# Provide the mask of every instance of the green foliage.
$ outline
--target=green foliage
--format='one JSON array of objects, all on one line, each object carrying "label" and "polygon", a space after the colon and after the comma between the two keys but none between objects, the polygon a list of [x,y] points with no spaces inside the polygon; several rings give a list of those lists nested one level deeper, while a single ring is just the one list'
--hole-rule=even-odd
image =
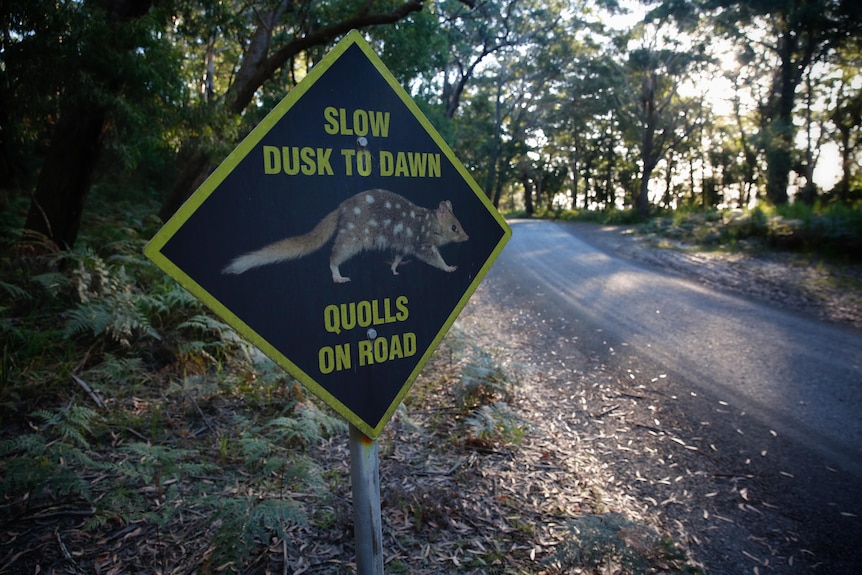
[{"label": "green foliage", "polygon": [[482,405],[471,414],[465,421],[466,426],[468,430],[470,443],[488,447],[499,444],[516,447],[520,444],[526,432],[527,422],[514,411],[508,404],[500,402],[489,405]]},{"label": "green foliage", "polygon": [[58,498],[75,496],[91,500],[90,490],[86,480],[77,470],[82,467],[99,467],[87,452],[90,446],[88,436],[92,434],[92,426],[101,420],[97,412],[85,407],[72,405],[55,411],[41,410],[30,414],[32,431],[6,439],[0,440],[0,493],[6,500],[12,500],[24,493],[28,494],[27,501],[28,505],[39,505]]},{"label": "green foliage", "polygon": [[844,259],[858,259],[862,251],[862,205],[848,206],[838,203],[810,206],[800,203],[778,206],[760,206],[751,210],[679,210],[653,219],[641,226],[641,231],[709,246],[724,246],[737,247],[744,243],[751,247],[768,246],[776,248]]},{"label": "green foliage", "polygon": [[[238,566],[290,526],[304,522],[308,511],[294,493],[317,493],[322,490],[321,473],[306,454],[313,444],[346,431],[345,422],[318,407],[279,367],[240,339],[232,328],[208,314],[198,300],[159,271],[142,256],[141,227],[152,225],[143,213],[153,205],[105,204],[98,217],[87,218],[82,247],[63,253],[0,228],[0,237],[16,239],[0,246],[0,470],[0,524],[13,529],[47,509],[71,510],[86,517],[84,528],[101,537],[116,531],[119,524],[177,532],[177,521],[203,535],[215,568],[233,560]],[[3,219],[9,225],[16,225],[16,218]]]},{"label": "green foliage", "polygon": [[457,407],[467,415],[463,420],[466,444],[486,448],[499,445],[514,448],[520,445],[529,424],[508,404],[513,401],[520,382],[518,366],[502,361],[499,353],[475,345],[470,334],[454,328],[447,337],[447,344],[461,357],[460,377],[452,387],[451,392]]},{"label": "green foliage", "polygon": [[215,532],[213,538],[214,553],[210,560],[211,568],[233,563],[242,565],[254,552],[256,547],[267,545],[272,537],[285,538],[288,526],[307,523],[303,507],[293,499],[260,499],[252,497],[216,497],[212,502],[215,519]]},{"label": "green foliage", "polygon": [[461,370],[461,378],[453,389],[456,400],[461,409],[469,411],[483,405],[488,405],[499,400],[511,400],[513,391],[517,383],[492,353],[486,350],[477,348],[471,348],[470,353]]},{"label": "green foliage", "polygon": [[565,571],[586,569],[588,573],[622,573],[632,575],[646,575],[654,572],[688,574],[700,573],[699,569],[688,564],[683,553],[679,551],[671,541],[658,535],[646,525],[633,521],[618,513],[610,513],[602,515],[588,515],[567,521],[565,526],[567,536],[557,548],[553,560],[557,567]]},{"label": "green foliage", "polygon": [[[643,217],[639,216],[635,210],[628,209],[624,210],[613,208],[602,210],[569,210],[558,208],[547,208],[536,211],[532,218],[566,221],[575,221],[597,223],[607,225],[630,225],[639,224],[645,221]],[[522,210],[505,213],[507,218],[512,219],[529,217]]]}]

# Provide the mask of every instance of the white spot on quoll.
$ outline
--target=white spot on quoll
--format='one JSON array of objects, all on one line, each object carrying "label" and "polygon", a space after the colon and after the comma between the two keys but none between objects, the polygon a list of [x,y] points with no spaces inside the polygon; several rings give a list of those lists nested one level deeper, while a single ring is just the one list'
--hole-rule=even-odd
[{"label": "white spot on quoll", "polygon": [[374,203],[375,201],[375,199],[373,195],[371,194],[366,194],[365,197],[365,201],[369,204]]}]

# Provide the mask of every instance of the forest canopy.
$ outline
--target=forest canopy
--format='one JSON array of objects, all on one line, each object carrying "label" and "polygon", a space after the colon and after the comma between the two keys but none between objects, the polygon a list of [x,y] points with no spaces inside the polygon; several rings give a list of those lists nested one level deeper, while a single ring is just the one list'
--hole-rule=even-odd
[{"label": "forest canopy", "polygon": [[91,190],[98,189],[115,198],[156,200],[160,217],[167,219],[225,156],[346,32],[359,28],[457,153],[496,206],[533,213],[537,208],[603,210],[623,208],[645,215],[657,207],[750,207],[759,203],[856,203],[862,196],[860,145],[862,109],[862,13],[853,0],[708,0],[655,2],[500,0],[245,0],[9,0],[3,3],[0,61],[0,205],[29,202],[25,227],[66,250],[75,244]]}]

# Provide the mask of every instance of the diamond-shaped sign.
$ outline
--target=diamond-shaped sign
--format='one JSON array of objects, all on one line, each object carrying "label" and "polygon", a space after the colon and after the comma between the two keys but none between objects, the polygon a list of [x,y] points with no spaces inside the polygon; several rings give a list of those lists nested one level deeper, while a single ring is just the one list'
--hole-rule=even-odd
[{"label": "diamond-shaped sign", "polygon": [[457,158],[356,30],[340,42],[244,140],[152,239],[145,252],[153,261],[369,437],[377,437],[429,357],[512,234],[510,229]]}]

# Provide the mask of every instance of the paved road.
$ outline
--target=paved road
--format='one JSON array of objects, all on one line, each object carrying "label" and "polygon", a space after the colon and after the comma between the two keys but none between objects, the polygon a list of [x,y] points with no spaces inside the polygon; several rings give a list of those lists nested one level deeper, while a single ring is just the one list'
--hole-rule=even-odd
[{"label": "paved road", "polygon": [[[685,415],[695,422],[716,418],[716,405],[726,406],[724,421],[709,431],[739,445],[739,454],[770,453],[770,457],[757,462],[758,473],[794,476],[796,489],[777,489],[764,495],[773,505],[793,515],[826,554],[842,554],[845,546],[858,548],[862,510],[862,340],[862,334],[743,297],[721,293],[685,279],[621,260],[578,237],[577,226],[539,221],[513,221],[513,237],[488,277],[497,297],[511,297],[510,306],[528,305],[546,316],[564,316],[577,321],[567,323],[567,329],[574,329],[581,352],[608,356],[608,340],[626,348],[634,361],[648,362],[673,375]],[[859,565],[859,550],[832,565],[831,572],[851,572]]]}]

